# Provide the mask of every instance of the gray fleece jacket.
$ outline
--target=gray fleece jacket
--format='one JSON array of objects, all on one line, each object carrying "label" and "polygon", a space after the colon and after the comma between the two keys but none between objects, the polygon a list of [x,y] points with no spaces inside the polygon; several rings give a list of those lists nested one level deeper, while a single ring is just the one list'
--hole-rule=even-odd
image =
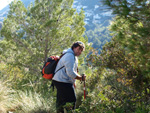
[{"label": "gray fleece jacket", "polygon": [[[77,71],[78,61],[77,57],[74,56],[74,53],[72,49],[70,48],[68,49],[63,51],[63,55],[65,52],[66,54],[62,56],[62,57],[59,61],[56,67],[55,72],[56,72],[53,78],[53,80],[60,82],[69,83],[74,84],[76,76],[78,75]],[[61,69],[60,69],[63,65],[64,67]],[[57,71],[58,70],[60,71]]]}]

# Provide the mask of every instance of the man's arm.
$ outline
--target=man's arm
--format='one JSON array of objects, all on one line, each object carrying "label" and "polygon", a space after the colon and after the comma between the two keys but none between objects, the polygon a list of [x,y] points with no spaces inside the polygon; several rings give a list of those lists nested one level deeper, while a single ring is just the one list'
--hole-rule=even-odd
[{"label": "man's arm", "polygon": [[86,75],[82,76],[79,75],[78,77],[77,75],[75,79],[85,81]]},{"label": "man's arm", "polygon": [[79,80],[83,80],[84,81],[86,76],[83,77],[76,72],[74,70],[74,65],[75,59],[73,54],[66,54],[65,58],[66,57],[64,62],[63,60],[63,62],[65,66],[67,75],[71,77],[72,78]]}]

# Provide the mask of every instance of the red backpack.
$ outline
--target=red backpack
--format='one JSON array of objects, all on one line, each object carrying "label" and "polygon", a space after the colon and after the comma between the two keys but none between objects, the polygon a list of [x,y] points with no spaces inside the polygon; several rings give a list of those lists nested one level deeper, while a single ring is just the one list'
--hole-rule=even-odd
[{"label": "red backpack", "polygon": [[64,66],[59,69],[55,72],[56,67],[58,62],[60,59],[64,54],[63,53],[60,57],[56,56],[50,56],[44,64],[44,65],[41,72],[43,77],[46,79],[47,79],[51,80],[56,72],[57,72],[64,67]]}]

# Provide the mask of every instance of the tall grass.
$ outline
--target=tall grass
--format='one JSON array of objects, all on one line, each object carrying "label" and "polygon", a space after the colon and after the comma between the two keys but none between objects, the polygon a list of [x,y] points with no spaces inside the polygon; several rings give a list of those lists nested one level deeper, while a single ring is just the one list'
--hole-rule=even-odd
[{"label": "tall grass", "polygon": [[3,112],[1,113],[5,113],[9,110],[13,108],[15,108],[16,104],[13,98],[13,96],[15,92],[14,90],[10,88],[6,85],[8,83],[6,82],[1,82],[0,80],[0,113]]},{"label": "tall grass", "polygon": [[17,109],[17,112],[28,113],[50,113],[55,112],[55,107],[53,106],[55,106],[53,97],[46,98],[42,98],[41,95],[37,94],[39,93],[29,91],[28,93],[27,91],[25,92],[19,91],[17,95],[17,100],[19,104],[19,109]]},{"label": "tall grass", "polygon": [[5,83],[0,81],[0,113],[7,113],[9,111],[14,111],[16,113],[50,113],[55,112],[55,105],[54,99],[53,97],[49,97],[41,98],[43,97],[39,94],[35,92],[31,91],[24,91],[13,90],[13,89],[9,87],[8,83],[6,81]]},{"label": "tall grass", "polygon": [[[56,112],[56,106],[55,108],[56,103],[55,99],[56,93],[56,89],[52,94],[51,90],[53,90],[49,88],[49,86],[51,82],[43,79],[35,80],[37,79],[32,76],[24,73],[17,67],[12,67],[11,65],[7,65],[4,63],[0,63],[0,113],[8,113],[6,112],[11,111],[14,113],[52,113]],[[76,107],[78,108],[82,102],[83,94],[83,84],[80,84],[78,81],[76,90],[77,100],[77,105]],[[7,83],[6,81],[7,79]]]}]

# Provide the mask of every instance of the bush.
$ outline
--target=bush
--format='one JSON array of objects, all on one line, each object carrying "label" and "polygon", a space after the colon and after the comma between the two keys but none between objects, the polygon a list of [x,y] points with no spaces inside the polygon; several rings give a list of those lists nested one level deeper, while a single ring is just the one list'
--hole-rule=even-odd
[{"label": "bush", "polygon": [[[82,103],[76,111],[78,113],[126,113],[130,112],[141,113],[148,113],[149,109],[149,104],[145,104],[145,102],[141,103],[141,101],[140,101],[142,98],[140,94],[134,90],[134,88],[130,82],[132,82],[124,77],[121,78],[114,70],[104,69],[99,76],[97,72],[88,78],[89,81],[87,82],[88,90],[88,95],[86,99],[87,100],[82,100]],[[95,81],[91,83],[90,81]]]}]

